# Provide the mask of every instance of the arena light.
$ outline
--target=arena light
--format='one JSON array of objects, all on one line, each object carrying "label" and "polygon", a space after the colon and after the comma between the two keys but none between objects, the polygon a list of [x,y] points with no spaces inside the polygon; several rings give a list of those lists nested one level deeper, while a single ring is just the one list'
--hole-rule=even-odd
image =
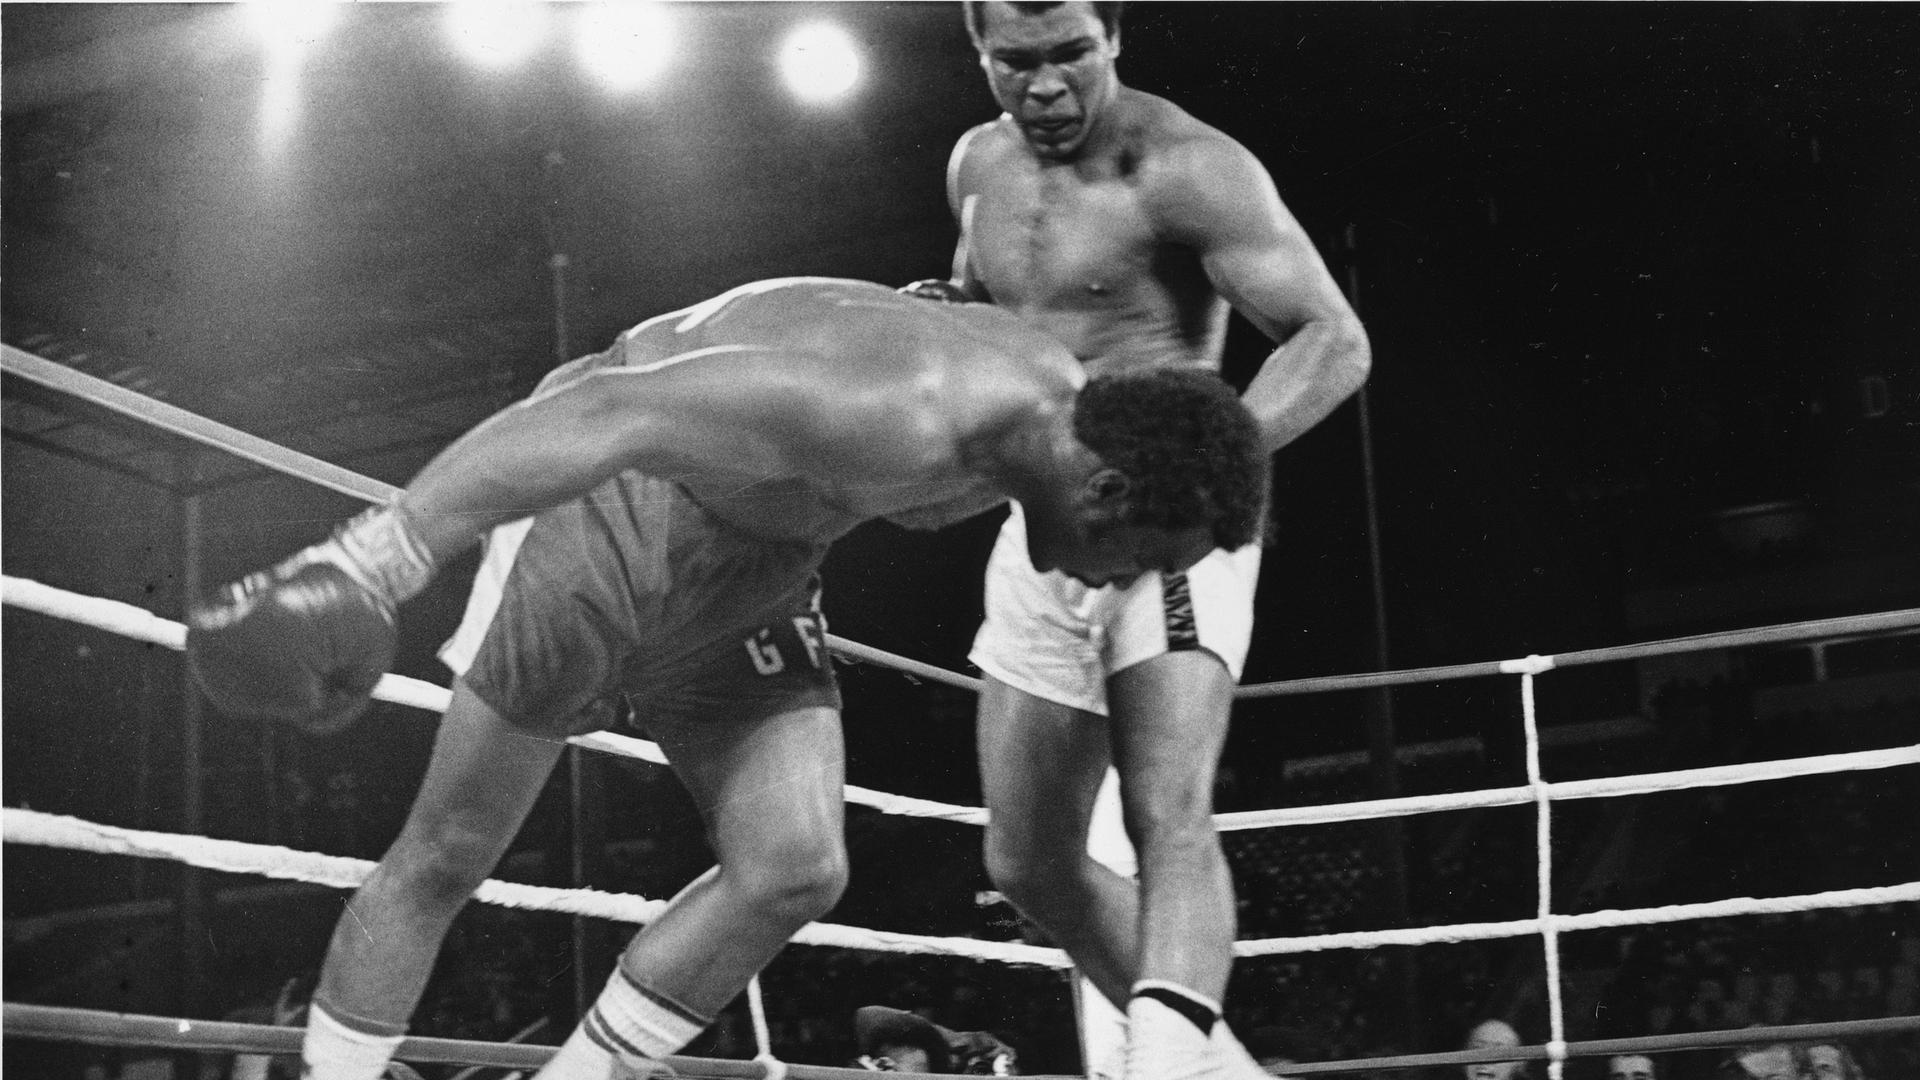
[{"label": "arena light", "polygon": [[838,26],[827,23],[809,23],[798,28],[788,35],[781,48],[780,65],[789,88],[803,100],[818,102],[833,100],[844,95],[857,83],[861,73],[861,60],[852,38]]},{"label": "arena light", "polygon": [[672,57],[674,40],[672,20],[664,4],[648,0],[642,2],[593,4],[580,11],[574,27],[576,53],[581,63],[607,86],[619,90],[630,90],[650,83],[665,70]]},{"label": "arena light", "polygon": [[239,6],[254,36],[261,42],[266,54],[260,86],[260,146],[269,156],[279,151],[291,135],[300,113],[300,74],[305,59],[336,23],[340,8],[331,3],[308,3],[295,0],[259,0]]},{"label": "arena light", "polygon": [[338,6],[330,3],[308,3],[295,0],[258,0],[240,6],[252,32],[275,59],[297,57],[307,52],[332,29],[338,18]]},{"label": "arena light", "polygon": [[471,59],[490,67],[507,67],[526,59],[539,47],[545,35],[549,14],[547,5],[535,2],[503,2],[499,0],[460,0],[447,6],[447,27],[458,48]]},{"label": "arena light", "polygon": [[259,133],[259,144],[262,151],[269,156],[276,155],[287,143],[300,116],[300,92],[298,75],[291,72],[271,72],[261,82],[260,90]]}]

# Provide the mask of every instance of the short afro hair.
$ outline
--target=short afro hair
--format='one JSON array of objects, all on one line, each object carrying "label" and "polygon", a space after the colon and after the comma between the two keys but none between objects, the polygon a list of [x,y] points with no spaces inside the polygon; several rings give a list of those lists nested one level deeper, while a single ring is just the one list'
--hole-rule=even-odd
[{"label": "short afro hair", "polygon": [[1262,539],[1270,473],[1269,459],[1254,418],[1230,386],[1213,373],[1194,369],[1165,368],[1096,376],[1079,393],[1073,423],[1075,436],[1111,467],[1126,475],[1132,483],[1127,523],[1169,529],[1208,527],[1220,549],[1233,550]]},{"label": "short afro hair", "polygon": [[[1092,5],[1109,40],[1118,32],[1125,4],[1123,0],[1095,0]],[[969,34],[977,45],[984,37],[984,0],[963,0],[963,14]],[[1010,5],[1024,15],[1041,14],[1062,4],[1065,0],[1010,0]]]}]

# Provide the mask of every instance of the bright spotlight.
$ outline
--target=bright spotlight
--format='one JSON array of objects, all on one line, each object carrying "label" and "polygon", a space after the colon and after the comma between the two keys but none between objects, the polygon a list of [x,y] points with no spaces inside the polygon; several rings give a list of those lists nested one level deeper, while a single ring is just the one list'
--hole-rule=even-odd
[{"label": "bright spotlight", "polygon": [[512,65],[528,57],[539,45],[544,35],[549,14],[546,4],[535,2],[504,2],[500,0],[460,0],[447,7],[448,27],[459,47],[471,58],[488,66],[499,67]]},{"label": "bright spotlight", "polygon": [[259,144],[262,151],[270,157],[278,154],[289,140],[300,116],[300,85],[297,75],[286,73],[271,74],[261,81]]},{"label": "bright spotlight", "polygon": [[860,77],[861,61],[852,38],[836,25],[813,22],[791,32],[782,47],[780,61],[782,70],[790,89],[805,101],[825,101],[839,97],[852,88]]},{"label": "bright spotlight", "polygon": [[581,63],[609,86],[623,91],[647,84],[666,68],[674,49],[672,21],[663,5],[649,0],[642,2],[595,4],[581,11],[575,26],[575,46]]},{"label": "bright spotlight", "polygon": [[295,0],[255,0],[240,6],[254,33],[271,54],[277,56],[294,56],[309,50],[328,33],[337,20],[339,9],[337,4],[302,2]]}]

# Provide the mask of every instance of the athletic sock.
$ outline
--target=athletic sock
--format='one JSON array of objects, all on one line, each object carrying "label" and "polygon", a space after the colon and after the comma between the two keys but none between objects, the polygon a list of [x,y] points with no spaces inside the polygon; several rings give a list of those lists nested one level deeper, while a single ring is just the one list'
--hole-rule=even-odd
[{"label": "athletic sock", "polygon": [[1219,1019],[1221,1008],[1219,1003],[1184,986],[1165,980],[1152,979],[1137,981],[1131,990],[1134,997],[1145,997],[1160,1001],[1191,1022],[1202,1035],[1210,1034]]},{"label": "athletic sock", "polygon": [[552,1059],[538,1072],[536,1080],[608,1080],[617,1062],[632,1070],[643,1071],[647,1064],[678,1050],[698,1036],[712,1021],[662,994],[643,988],[617,968],[597,1001]]},{"label": "athletic sock", "polygon": [[1217,1008],[1210,1000],[1176,984],[1154,980],[1137,983],[1127,1009],[1127,1042],[1123,1072],[1124,1080],[1225,1080],[1232,1072],[1211,1044],[1208,1032],[1217,1026]]},{"label": "athletic sock", "polygon": [[1262,1078],[1269,1075],[1256,1061],[1230,1030],[1229,1025],[1223,1021],[1215,1025],[1210,1035],[1210,1046],[1217,1060],[1226,1063],[1231,1069],[1228,1075],[1252,1078]]},{"label": "athletic sock", "polygon": [[[388,1025],[378,1025],[389,1030],[376,1033],[349,1026],[328,1012],[318,1002],[311,1004],[302,1048],[303,1076],[307,1080],[379,1080],[404,1037],[403,1031]],[[370,1022],[356,1021],[366,1026],[373,1026]]]}]

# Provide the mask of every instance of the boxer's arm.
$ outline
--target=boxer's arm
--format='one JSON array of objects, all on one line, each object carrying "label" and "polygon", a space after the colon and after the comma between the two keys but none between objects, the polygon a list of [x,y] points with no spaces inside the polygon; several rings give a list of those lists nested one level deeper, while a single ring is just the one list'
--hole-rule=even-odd
[{"label": "boxer's arm", "polygon": [[810,354],[757,348],[714,354],[652,369],[605,368],[495,414],[441,453],[416,476],[400,497],[400,509],[437,565],[471,545],[493,527],[584,495],[623,471],[636,470],[664,477],[808,477],[828,484],[847,480],[885,482],[937,451],[939,432],[915,425],[909,374],[892,365],[838,363]]},{"label": "boxer's arm", "polygon": [[1250,152],[1222,135],[1194,140],[1179,150],[1156,193],[1155,209],[1170,237],[1196,250],[1214,287],[1245,317],[1277,344],[1246,390],[1243,398],[1261,426],[1269,452],[1276,450],[1304,434],[1360,388],[1371,367],[1370,345],[1362,325],[1302,227],[1284,205],[1270,177]]},{"label": "boxer's arm", "polygon": [[969,151],[989,125],[981,125],[969,130],[956,144],[949,161],[947,173],[947,193],[950,209],[958,228],[958,238],[951,268],[951,280],[962,288],[971,299],[991,303],[991,295],[975,270],[971,255],[974,211],[980,195],[968,191],[963,176],[963,168]]},{"label": "boxer's arm", "polygon": [[189,614],[188,661],[200,689],[225,714],[279,719],[315,732],[336,731],[357,719],[394,654],[398,607],[425,586],[437,568],[493,527],[583,495],[623,470],[639,467],[663,476],[717,475],[745,484],[766,477],[803,477],[824,485],[912,485],[911,470],[939,452],[946,430],[928,410],[913,408],[912,388],[890,363],[830,362],[817,356],[756,349],[697,355],[654,369],[601,369],[494,415],[435,458],[394,503],[365,512],[320,543],[195,602]]}]

